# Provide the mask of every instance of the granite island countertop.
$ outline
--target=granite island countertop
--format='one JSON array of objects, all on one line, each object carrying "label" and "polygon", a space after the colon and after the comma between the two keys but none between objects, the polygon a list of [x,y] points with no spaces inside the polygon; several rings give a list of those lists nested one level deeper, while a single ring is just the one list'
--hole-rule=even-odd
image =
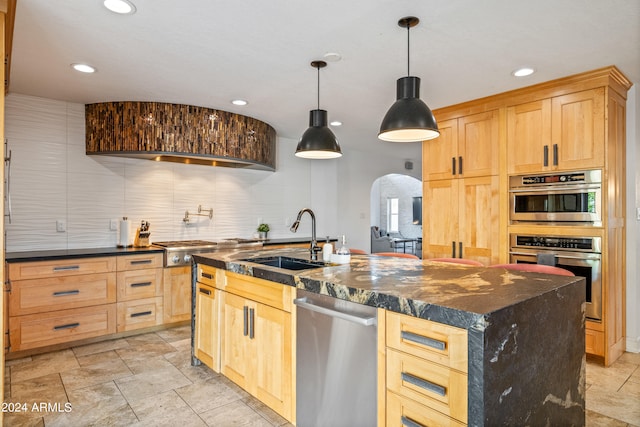
[{"label": "granite island countertop", "polygon": [[284,256],[309,260],[309,251],[305,249],[281,249],[256,251],[238,250],[224,251],[194,255],[195,262],[288,285],[333,297],[389,310],[464,328],[468,328],[492,313],[546,293],[552,295],[564,286],[574,286],[584,278],[509,271],[499,268],[476,267],[447,263],[370,255],[352,255],[350,264],[338,265],[334,264],[314,269],[293,271],[242,261],[249,258],[271,256]]},{"label": "granite island countertop", "polygon": [[[257,251],[238,250],[194,255],[194,262],[216,268],[265,279],[302,289],[466,329],[468,340],[468,426],[518,425],[585,425],[585,278],[548,275],[420,260],[369,255],[352,255],[349,264],[294,271],[243,261],[255,257],[284,256],[309,260],[309,251],[305,249],[266,250]],[[197,274],[193,274],[193,287]]]}]

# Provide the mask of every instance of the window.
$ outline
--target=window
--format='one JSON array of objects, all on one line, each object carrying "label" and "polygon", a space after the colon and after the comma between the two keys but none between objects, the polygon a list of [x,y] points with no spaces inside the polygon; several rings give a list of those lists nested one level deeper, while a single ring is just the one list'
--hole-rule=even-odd
[{"label": "window", "polygon": [[394,232],[396,233],[399,232],[399,203],[398,198],[387,198],[387,229],[389,233]]}]

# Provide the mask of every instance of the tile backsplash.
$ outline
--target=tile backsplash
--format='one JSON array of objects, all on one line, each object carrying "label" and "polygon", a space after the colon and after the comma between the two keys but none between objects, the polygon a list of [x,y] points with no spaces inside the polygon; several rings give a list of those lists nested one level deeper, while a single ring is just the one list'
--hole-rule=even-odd
[{"label": "tile backsplash", "polygon": [[[294,154],[296,141],[278,137],[277,172],[272,172],[191,165],[103,156],[89,156],[85,155],[84,105],[11,93],[6,99],[6,137],[12,154],[11,171],[12,221],[6,223],[6,251],[18,251],[83,248],[116,246],[119,232],[110,230],[110,222],[126,216],[131,220],[133,229],[142,219],[151,222],[151,241],[193,239],[216,239],[253,236],[259,221],[269,223],[271,227],[270,237],[292,237],[288,225],[302,207],[312,207],[318,219],[318,235],[336,235],[337,165],[336,161],[318,162],[296,158]],[[213,208],[213,219],[195,215],[189,225],[182,222],[186,210],[195,214],[199,205],[206,209]],[[295,237],[310,236],[310,221],[304,221]],[[56,230],[56,221],[61,221],[67,231],[61,232]],[[323,182],[322,192],[313,187],[316,182]]]}]

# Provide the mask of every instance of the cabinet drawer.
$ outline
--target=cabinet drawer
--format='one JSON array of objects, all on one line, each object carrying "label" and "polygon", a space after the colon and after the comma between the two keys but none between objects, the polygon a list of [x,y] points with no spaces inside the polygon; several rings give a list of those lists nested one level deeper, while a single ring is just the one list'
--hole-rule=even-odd
[{"label": "cabinet drawer", "polygon": [[12,351],[24,350],[110,334],[116,333],[116,307],[114,303],[104,305],[57,311],[32,315],[9,317],[11,347]]},{"label": "cabinet drawer", "polygon": [[230,293],[288,312],[291,312],[292,308],[293,295],[294,287],[253,277],[230,272],[226,272],[227,279],[223,290]]},{"label": "cabinet drawer", "polygon": [[[207,285],[216,287],[220,288],[223,287],[224,277],[224,272],[213,267],[205,265],[199,264],[197,266],[197,281],[203,283]],[[216,286],[217,281],[216,276],[220,274],[222,275],[218,282],[218,286]]]},{"label": "cabinet drawer", "polygon": [[117,332],[121,332],[159,325],[162,324],[162,297],[157,297],[153,298],[141,299],[135,301],[121,302],[117,303]]},{"label": "cabinet drawer", "polygon": [[407,354],[391,349],[387,349],[387,389],[403,397],[409,398],[465,423],[467,422],[467,375],[438,364]]},{"label": "cabinet drawer", "polygon": [[387,402],[386,427],[402,427],[413,426],[417,427],[424,426],[465,426],[466,424],[449,417],[426,406],[420,404],[410,399],[401,397],[393,392],[387,392]]},{"label": "cabinet drawer", "polygon": [[144,298],[149,298],[162,296],[162,269],[157,268],[155,269],[132,270],[126,271],[121,271],[117,273],[117,296],[118,302],[123,301],[127,301]]},{"label": "cabinet drawer", "polygon": [[388,311],[386,318],[387,325],[386,334],[387,346],[452,368],[462,372],[468,372],[468,339],[466,330],[410,316]]},{"label": "cabinet drawer", "polygon": [[9,278],[11,281],[20,280],[64,276],[101,273],[115,271],[116,262],[115,257],[100,257],[96,258],[82,258],[45,261],[25,262],[8,264],[9,272]]},{"label": "cabinet drawer", "polygon": [[116,273],[103,273],[77,276],[56,277],[15,281],[11,283],[11,291],[9,295],[9,315],[13,316],[98,305],[116,302]]},{"label": "cabinet drawer", "polygon": [[163,267],[163,257],[162,253],[151,253],[147,254],[123,255],[117,257],[117,271],[142,269],[159,268]]}]

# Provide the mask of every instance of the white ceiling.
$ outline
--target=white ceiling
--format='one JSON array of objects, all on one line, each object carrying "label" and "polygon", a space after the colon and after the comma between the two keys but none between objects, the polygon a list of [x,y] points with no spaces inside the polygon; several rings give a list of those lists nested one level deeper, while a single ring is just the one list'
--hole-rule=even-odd
[{"label": "white ceiling", "polygon": [[[411,30],[411,74],[422,78],[421,98],[433,109],[614,64],[635,83],[640,82],[640,0],[299,0],[132,0],[138,11],[133,15],[119,16],[103,8],[101,0],[18,0],[15,25],[10,92],[82,103],[130,100],[170,102],[210,107],[255,117],[272,125],[279,135],[297,140],[307,127],[309,110],[317,108],[317,71],[309,64],[329,52],[338,52],[343,60],[329,63],[320,73],[320,107],[329,111],[329,119],[342,120],[344,125],[334,130],[344,150],[369,149],[388,143],[376,140],[380,121],[395,98],[396,79],[407,75],[407,31],[397,25],[398,19],[412,14],[422,21]],[[70,63],[87,62],[99,69],[94,75],[84,75],[71,70]],[[516,80],[510,72],[523,64],[537,68],[537,74]],[[248,99],[249,105],[239,108],[229,103],[234,98]]]}]

